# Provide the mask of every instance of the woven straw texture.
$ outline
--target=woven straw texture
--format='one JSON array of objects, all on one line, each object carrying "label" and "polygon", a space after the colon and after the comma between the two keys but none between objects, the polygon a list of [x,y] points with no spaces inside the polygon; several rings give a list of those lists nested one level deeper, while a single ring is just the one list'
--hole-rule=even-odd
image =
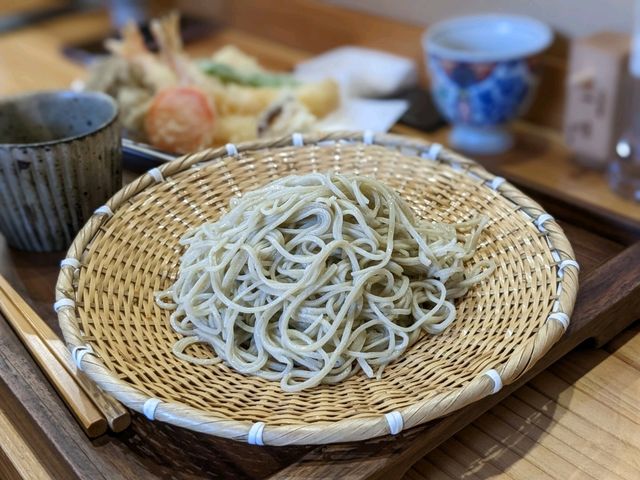
[{"label": "woven straw texture", "polygon": [[[393,433],[438,418],[493,393],[520,377],[563,335],[576,297],[578,272],[572,249],[558,224],[530,198],[470,160],[434,145],[395,135],[367,135],[343,132],[291,137],[208,150],[176,160],[146,174],[124,188],[92,217],[71,246],[58,278],[56,307],[65,339],[82,368],[103,389],[148,418],[246,442],[271,445],[318,444],[359,440]],[[374,176],[399,192],[421,218],[447,222],[462,221],[483,212],[491,221],[483,233],[476,257],[493,259],[498,268],[457,303],[457,320],[444,334],[423,336],[402,358],[385,369],[382,380],[368,379],[361,372],[338,385],[323,385],[296,394],[282,393],[278,383],[237,373],[225,365],[195,366],[172,356],[171,345],[180,337],[170,329],[168,312],[154,305],[154,292],[167,288],[176,278],[182,250],[177,241],[188,229],[217,219],[227,209],[230,198],[286,175],[333,170]],[[191,347],[197,355],[210,355],[205,346]]]}]

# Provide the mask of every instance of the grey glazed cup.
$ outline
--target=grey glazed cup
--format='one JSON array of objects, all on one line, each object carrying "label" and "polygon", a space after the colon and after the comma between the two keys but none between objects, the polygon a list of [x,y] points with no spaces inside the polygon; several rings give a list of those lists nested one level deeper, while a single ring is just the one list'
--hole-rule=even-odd
[{"label": "grey glazed cup", "polygon": [[118,111],[116,102],[107,95],[95,92],[52,91],[9,97],[0,100],[0,230],[12,247],[32,251],[52,251],[66,249],[78,231],[95,210],[120,189],[122,184],[120,130],[117,120]]}]

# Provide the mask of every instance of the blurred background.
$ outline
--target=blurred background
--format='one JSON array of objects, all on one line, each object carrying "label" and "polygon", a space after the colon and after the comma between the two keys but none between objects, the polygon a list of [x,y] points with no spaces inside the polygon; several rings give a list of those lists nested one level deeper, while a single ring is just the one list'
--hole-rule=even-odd
[{"label": "blurred background", "polygon": [[526,1],[494,0],[476,0],[472,2],[464,0],[435,0],[427,1],[395,0],[324,0],[329,3],[356,8],[360,10],[387,16],[410,22],[432,23],[449,17],[477,13],[492,13],[499,12],[529,15],[547,23],[560,35],[570,38],[588,35],[600,31],[631,32],[633,25],[633,0],[613,0],[605,2],[597,0],[566,0],[560,1],[548,0]]},{"label": "blurred background", "polygon": [[[148,21],[176,9],[182,14],[180,29],[187,53],[193,58],[202,58],[227,45],[235,45],[254,58],[267,70],[300,72],[302,64],[341,47],[355,47],[393,54],[400,64],[376,63],[379,73],[360,75],[359,81],[369,100],[393,99],[406,102],[407,109],[401,110],[398,103],[351,103],[358,107],[332,125],[411,134],[420,133],[477,157],[490,169],[538,177],[536,181],[591,202],[595,188],[599,199],[618,192],[610,199],[616,210],[627,216],[638,191],[635,185],[619,188],[616,182],[622,177],[637,177],[634,140],[628,138],[633,128],[630,112],[634,78],[629,69],[634,21],[634,1],[569,0],[560,2],[549,0],[514,2],[503,0],[414,2],[409,0],[291,0],[280,2],[261,0],[159,0],[155,1],[99,0],[0,0],[0,94],[68,87],[74,82],[87,79],[87,66],[105,54],[104,39],[117,36],[127,21],[137,21],[149,41]],[[525,75],[526,99],[508,102],[503,98],[494,98],[485,106],[497,122],[506,125],[509,133],[491,131],[484,117],[479,123],[484,130],[459,132],[441,128],[448,122],[455,127],[473,117],[473,87],[458,85],[465,73],[458,68],[437,76],[453,64],[435,65],[440,58],[427,48],[424,32],[445,21],[475,14],[521,14],[551,30],[553,39],[534,51],[520,51],[530,73]],[[338,70],[351,62],[350,75],[374,57],[354,62],[362,50],[341,57],[324,55],[314,68],[331,76],[346,74]],[[518,28],[513,27],[493,50],[514,43]],[[517,78],[502,92],[507,98],[523,87]],[[493,135],[494,145],[484,149],[472,142],[485,142]],[[367,122],[375,117],[371,112],[378,112],[383,122]],[[544,171],[554,164],[554,176]],[[496,71],[493,78],[504,74]]]}]

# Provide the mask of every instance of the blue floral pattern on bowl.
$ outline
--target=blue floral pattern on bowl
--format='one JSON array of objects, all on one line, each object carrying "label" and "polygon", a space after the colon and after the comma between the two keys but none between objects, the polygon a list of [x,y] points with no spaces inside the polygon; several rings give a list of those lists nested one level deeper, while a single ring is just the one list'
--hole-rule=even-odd
[{"label": "blue floral pattern on bowl", "polygon": [[537,72],[530,58],[493,62],[462,62],[443,59],[431,54],[428,61],[431,74],[431,89],[436,104],[443,115],[450,123],[476,126],[480,127],[501,125],[523,113],[528,107],[538,81]]}]

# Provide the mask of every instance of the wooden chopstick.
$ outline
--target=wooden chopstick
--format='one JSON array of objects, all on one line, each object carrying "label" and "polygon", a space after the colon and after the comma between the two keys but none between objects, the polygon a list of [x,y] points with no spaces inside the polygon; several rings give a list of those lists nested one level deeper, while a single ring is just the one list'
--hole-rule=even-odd
[{"label": "wooden chopstick", "polygon": [[105,417],[112,431],[119,432],[127,428],[130,424],[130,415],[127,409],[114,399],[103,392],[81,371],[77,369],[66,346],[53,331],[9,284],[0,274],[0,293],[8,292],[17,308],[48,347],[57,359],[76,380],[78,384]]},{"label": "wooden chopstick", "polygon": [[[130,413],[117,401],[104,393],[82,372],[76,368],[66,347],[53,331],[20,296],[0,274],[0,309],[58,391],[90,437],[99,435],[106,431],[106,423],[115,433],[124,430],[130,423]],[[102,422],[96,422],[95,413],[101,417]],[[60,373],[60,377],[53,375]],[[74,385],[67,385],[70,381]],[[104,428],[99,425],[105,423]]]},{"label": "wooden chopstick", "polygon": [[40,337],[17,309],[3,289],[0,294],[0,310],[47,377],[63,399],[88,436],[92,438],[102,435],[107,431],[108,425],[106,419],[97,409],[93,403],[75,381],[65,368],[60,364]]}]

